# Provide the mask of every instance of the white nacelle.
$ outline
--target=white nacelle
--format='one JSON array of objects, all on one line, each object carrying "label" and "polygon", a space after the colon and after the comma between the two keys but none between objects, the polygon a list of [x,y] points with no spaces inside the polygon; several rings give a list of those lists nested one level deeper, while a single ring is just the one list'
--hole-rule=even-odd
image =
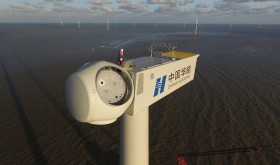
[{"label": "white nacelle", "polygon": [[195,71],[198,54],[189,54],[177,51],[178,55],[187,56],[174,61],[170,56],[161,58],[153,57],[143,57],[123,62],[123,67],[104,61],[87,63],[69,77],[66,84],[66,101],[73,116],[79,121],[94,124],[108,124],[114,122],[119,117],[126,112],[129,115],[133,116],[142,110],[145,109],[160,99],[166,96],[187,83],[193,80]]}]

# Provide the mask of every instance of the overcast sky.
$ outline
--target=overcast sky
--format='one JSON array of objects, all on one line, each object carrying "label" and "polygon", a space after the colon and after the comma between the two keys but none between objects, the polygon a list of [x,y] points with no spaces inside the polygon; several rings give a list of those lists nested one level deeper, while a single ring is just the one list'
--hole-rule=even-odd
[{"label": "overcast sky", "polygon": [[195,17],[199,17],[199,23],[235,23],[264,24],[269,23],[280,24],[280,0],[115,0],[111,1],[107,0],[0,0],[0,22],[29,22],[56,23],[62,21],[67,22],[96,23],[107,22],[108,17],[111,22],[128,23],[133,22],[140,23],[151,23],[155,22],[164,23],[192,23],[195,21]]}]

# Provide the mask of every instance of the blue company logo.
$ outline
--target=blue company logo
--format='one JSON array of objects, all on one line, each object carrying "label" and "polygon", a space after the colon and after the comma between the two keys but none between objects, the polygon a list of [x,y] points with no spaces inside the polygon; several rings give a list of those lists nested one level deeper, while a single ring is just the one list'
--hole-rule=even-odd
[{"label": "blue company logo", "polygon": [[159,93],[160,91],[160,93],[164,92],[165,85],[166,79],[166,75],[164,76],[161,78],[161,77],[156,80],[156,83],[154,93],[154,97],[158,95]]}]

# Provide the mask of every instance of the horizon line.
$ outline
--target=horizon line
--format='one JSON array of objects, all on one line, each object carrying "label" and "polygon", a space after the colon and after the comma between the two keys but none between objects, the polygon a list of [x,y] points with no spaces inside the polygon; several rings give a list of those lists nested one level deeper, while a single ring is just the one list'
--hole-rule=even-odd
[{"label": "horizon line", "polygon": [[[61,22],[0,22],[0,24],[61,24]],[[280,25],[280,23],[232,23],[235,25],[268,25]],[[229,22],[227,23],[198,23],[201,25],[209,25],[213,24],[214,25],[227,25],[231,23]],[[83,24],[107,24],[107,22],[81,22],[81,21],[78,23]],[[195,24],[195,22],[193,23],[183,23],[181,22],[175,23],[157,22],[157,24],[190,24]],[[154,24],[156,23],[146,22],[139,22],[137,23],[134,24]],[[118,22],[118,24],[133,24],[133,22]],[[63,22],[63,24],[77,24],[77,22]]]}]

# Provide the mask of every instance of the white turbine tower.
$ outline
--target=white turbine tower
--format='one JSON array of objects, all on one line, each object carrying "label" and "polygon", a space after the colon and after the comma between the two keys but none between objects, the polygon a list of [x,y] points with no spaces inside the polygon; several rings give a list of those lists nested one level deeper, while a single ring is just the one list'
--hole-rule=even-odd
[{"label": "white turbine tower", "polygon": [[232,21],[230,24],[230,32],[232,29]]},{"label": "white turbine tower", "polygon": [[61,21],[61,26],[63,29],[63,21]]}]

